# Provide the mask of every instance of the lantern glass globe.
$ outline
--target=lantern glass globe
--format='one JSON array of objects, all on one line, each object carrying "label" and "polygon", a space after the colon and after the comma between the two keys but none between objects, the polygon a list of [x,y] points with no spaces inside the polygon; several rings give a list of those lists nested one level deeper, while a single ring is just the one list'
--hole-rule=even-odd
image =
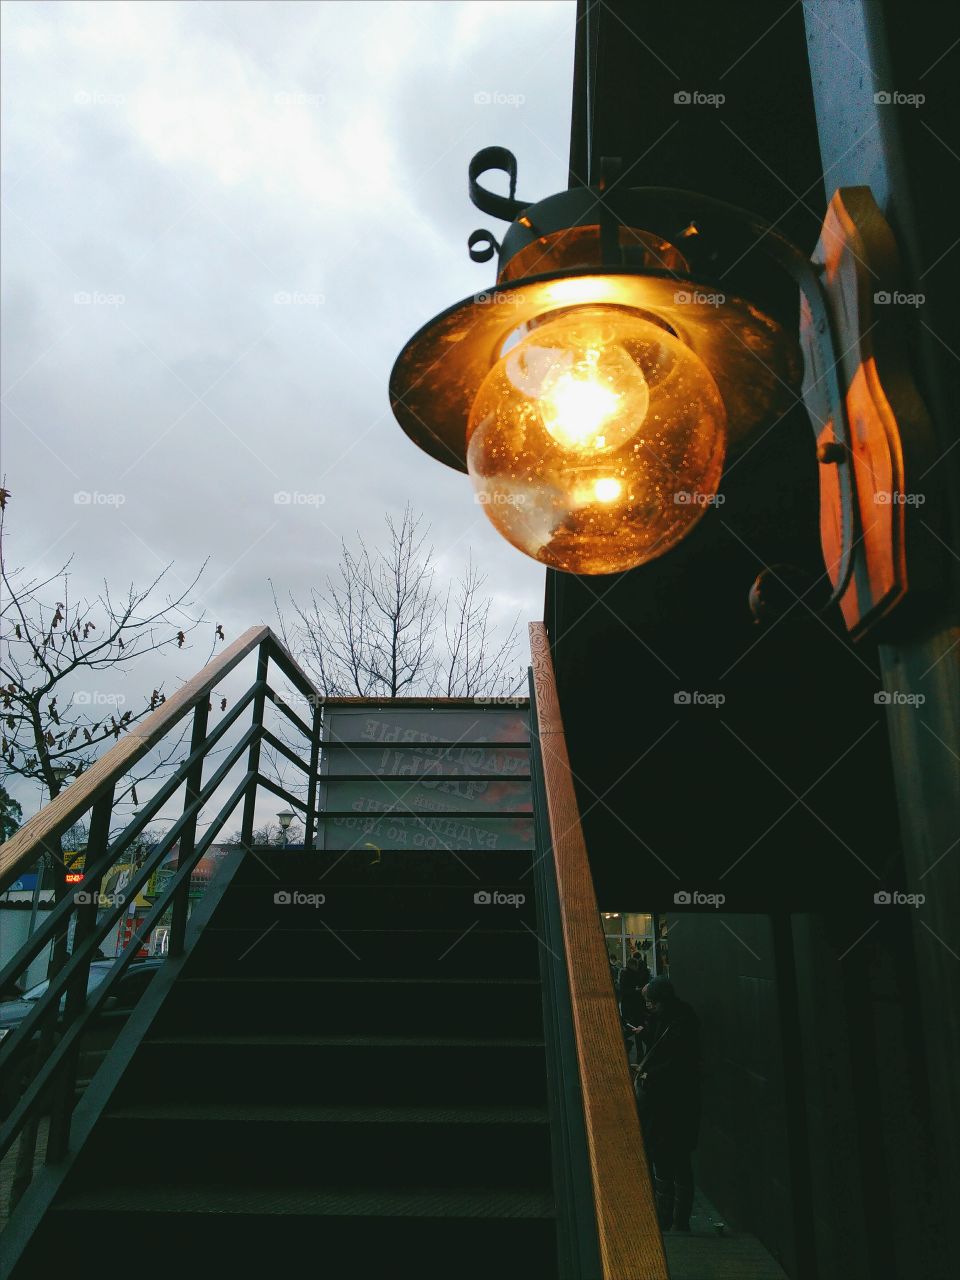
[{"label": "lantern glass globe", "polygon": [[714,500],[721,475],[726,441],[726,418],[721,394],[704,362],[669,329],[638,312],[617,306],[583,305],[550,314],[513,336],[484,380],[474,400],[467,431],[467,467],[480,504],[499,532],[519,550],[553,568],[583,574],[604,574],[630,569],[663,554],[683,538]]}]

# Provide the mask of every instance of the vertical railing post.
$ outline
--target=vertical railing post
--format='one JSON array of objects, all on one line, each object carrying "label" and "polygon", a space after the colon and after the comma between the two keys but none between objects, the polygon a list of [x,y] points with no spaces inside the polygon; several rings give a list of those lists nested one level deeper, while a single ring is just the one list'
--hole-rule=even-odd
[{"label": "vertical railing post", "polygon": [[[11,1186],[9,1206],[11,1212],[32,1182],[39,1123],[39,1117],[35,1115],[25,1125],[20,1135],[15,1170]],[[42,875],[48,853],[52,859],[55,879],[55,905],[66,893],[65,869],[60,836],[44,840],[44,857],[37,874]],[[54,1046],[57,1032],[57,1007],[53,1006],[39,1027],[34,1062],[39,1066],[44,1062]],[[62,967],[67,957],[67,941],[68,925],[53,939],[47,970],[48,979],[54,977]]]},{"label": "vertical railing post", "polygon": [[257,674],[258,689],[253,701],[252,714],[253,722],[258,731],[251,741],[248,758],[248,772],[252,775],[245,794],[241,830],[241,844],[247,852],[252,846],[260,760],[261,740],[264,714],[269,656],[268,641],[264,641],[259,647]]},{"label": "vertical railing post", "polygon": [[318,695],[311,698],[313,709],[311,747],[308,786],[305,839],[304,848],[311,851],[315,844],[315,837],[318,831],[319,821],[317,804],[319,761],[322,729],[322,704]]},{"label": "vertical railing post", "polygon": [[[64,1156],[68,1148],[80,1047],[79,1041],[61,1066],[57,1083],[53,1091],[45,1163],[54,1165]],[[113,785],[92,807],[86,854],[86,866],[96,862],[108,845],[115,790]],[[91,880],[84,879],[82,890],[76,891],[83,896],[76,908],[72,953],[76,954],[96,927],[102,878]],[[66,1030],[80,1013],[86,1001],[91,954],[81,964],[66,988],[62,1030]]]},{"label": "vertical railing post", "polygon": [[[169,956],[182,955],[189,907],[190,877],[186,877],[174,895],[170,935]],[[194,709],[190,751],[191,756],[201,748],[207,735],[207,730],[210,700],[199,701]],[[184,808],[185,812],[196,799],[202,787],[202,777],[205,758],[201,755],[188,772],[185,785]],[[198,816],[195,812],[186,822],[179,841],[178,868],[188,861],[194,851]]]}]

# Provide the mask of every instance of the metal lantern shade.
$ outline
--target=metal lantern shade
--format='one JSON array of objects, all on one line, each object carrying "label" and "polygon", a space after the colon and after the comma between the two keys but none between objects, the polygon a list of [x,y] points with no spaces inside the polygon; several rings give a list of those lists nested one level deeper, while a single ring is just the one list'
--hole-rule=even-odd
[{"label": "metal lantern shade", "polygon": [[457,471],[466,472],[467,422],[480,385],[501,354],[508,339],[550,314],[575,306],[599,304],[625,308],[664,326],[703,360],[721,392],[727,412],[730,456],[753,430],[783,412],[796,398],[800,371],[797,344],[773,318],[745,299],[721,293],[717,285],[646,268],[602,270],[590,265],[510,281],[457,303],[426,324],[408,341],[395,363],[389,381],[393,413],[408,437],[424,451]]},{"label": "metal lantern shade", "polygon": [[[574,306],[616,306],[662,326],[702,361],[719,389],[726,408],[729,457],[750,432],[784,411],[796,398],[802,366],[795,331],[796,293],[783,292],[781,273],[770,269],[770,259],[790,250],[770,228],[761,227],[749,213],[694,193],[662,188],[626,188],[616,180],[615,162],[608,162],[599,188],[575,188],[529,204],[516,198],[517,161],[507,149],[489,146],[474,156],[469,169],[470,199],[484,212],[509,223],[500,246],[489,232],[475,231],[468,242],[472,259],[483,262],[499,252],[497,286],[451,306],[418,331],[400,353],[389,380],[392,410],[406,434],[423,450],[452,468],[465,472],[467,424],[477,391],[507,345],[552,314]],[[493,169],[509,176],[509,197],[481,187],[480,178]]]}]

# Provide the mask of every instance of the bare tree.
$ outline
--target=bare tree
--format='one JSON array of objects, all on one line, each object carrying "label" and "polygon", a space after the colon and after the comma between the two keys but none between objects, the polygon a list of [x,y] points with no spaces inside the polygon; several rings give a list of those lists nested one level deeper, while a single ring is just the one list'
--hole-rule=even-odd
[{"label": "bare tree", "polygon": [[492,618],[492,599],[484,593],[486,578],[469,559],[465,572],[444,591],[437,584],[437,570],[422,519],[407,505],[399,522],[385,516],[389,536],[384,547],[372,552],[358,535],[356,550],[343,543],[338,571],[319,589],[314,587],[307,604],[291,599],[295,620],[289,631],[274,594],[280,629],[288,646],[311,673],[324,695],[369,697],[515,695],[522,685],[517,619],[505,636],[498,632]]},{"label": "bare tree", "polygon": [[[97,600],[72,599],[70,559],[48,579],[31,578],[7,563],[2,547],[7,492],[0,490],[0,577],[4,596],[0,609],[4,635],[0,655],[0,774],[39,781],[52,800],[71,776],[79,776],[97,756],[104,744],[114,741],[164,701],[162,688],[153,688],[139,709],[121,711],[122,695],[75,688],[79,680],[104,671],[126,673],[131,663],[147,655],[185,646],[188,636],[204,623],[204,615],[193,616],[190,597],[204,566],[181,594],[152,603],[170,569],[169,565],[143,590],[132,585],[117,599],[106,582]],[[167,764],[167,757],[147,756],[140,770],[132,772],[118,801],[130,794],[136,804],[135,786]],[[224,636],[221,627],[216,627],[214,644]]]},{"label": "bare tree", "polygon": [[[284,832],[278,823],[269,822],[253,830],[251,844],[257,847],[267,846],[280,847],[284,846]],[[240,830],[235,830],[232,834],[223,839],[220,844],[236,846],[242,844],[242,836]]]},{"label": "bare tree", "polygon": [[466,697],[482,695],[514,695],[522,687],[523,676],[518,657],[519,639],[516,620],[505,639],[498,636],[491,619],[493,601],[485,592],[487,576],[479,571],[470,556],[461,577],[449,585],[442,614],[444,647],[440,673],[443,683],[442,690],[448,697]]}]

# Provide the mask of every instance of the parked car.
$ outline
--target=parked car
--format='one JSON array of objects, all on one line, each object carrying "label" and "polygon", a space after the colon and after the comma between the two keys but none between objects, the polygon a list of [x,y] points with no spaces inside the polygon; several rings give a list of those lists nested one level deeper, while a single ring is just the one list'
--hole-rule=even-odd
[{"label": "parked car", "polygon": [[[104,1005],[93,1018],[81,1039],[77,1076],[77,1088],[83,1090],[96,1071],[153,976],[164,962],[161,958],[132,961]],[[29,989],[19,999],[0,1002],[0,1040],[13,1032],[33,1009],[48,989],[49,980],[44,980]],[[14,1078],[0,1082],[0,1114],[7,1115],[35,1075],[37,1066],[31,1054],[19,1061]],[[107,976],[115,962],[109,960],[91,962],[87,986],[88,996]],[[65,995],[60,1002],[61,1016],[65,1003]]]}]

